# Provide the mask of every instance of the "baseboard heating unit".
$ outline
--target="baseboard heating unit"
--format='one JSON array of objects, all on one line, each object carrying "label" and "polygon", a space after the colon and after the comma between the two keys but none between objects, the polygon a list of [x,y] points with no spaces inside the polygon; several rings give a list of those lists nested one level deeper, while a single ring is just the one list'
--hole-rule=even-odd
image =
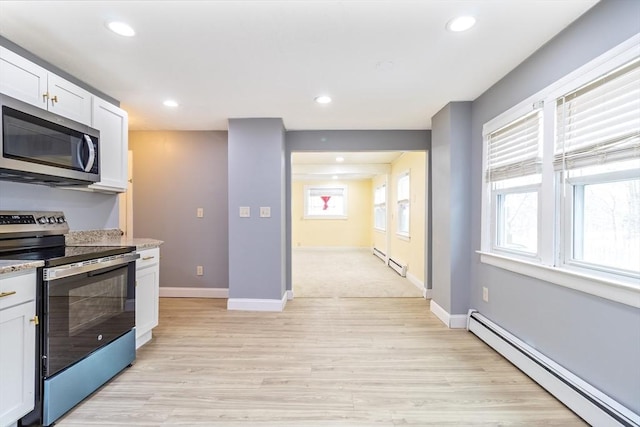
[{"label": "baseboard heating unit", "polygon": [[401,264],[394,260],[390,258],[389,259],[389,266],[401,276],[406,277],[407,270],[407,266]]},{"label": "baseboard heating unit", "polygon": [[386,263],[386,254],[374,247],[373,250],[373,255],[377,256],[379,258],[384,262]]},{"label": "baseboard heating unit", "polygon": [[603,393],[553,361],[488,319],[476,311],[470,310],[468,318],[468,330],[476,335],[549,392],[570,409],[590,424],[597,427],[619,426],[640,427],[640,416]]}]

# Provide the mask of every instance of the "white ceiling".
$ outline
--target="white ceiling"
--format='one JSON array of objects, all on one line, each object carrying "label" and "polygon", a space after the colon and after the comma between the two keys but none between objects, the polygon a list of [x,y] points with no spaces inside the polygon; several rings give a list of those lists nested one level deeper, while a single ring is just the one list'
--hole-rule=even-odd
[{"label": "white ceiling", "polygon": [[[180,1],[0,1],[0,34],[45,60],[116,99],[129,113],[131,130],[226,130],[228,118],[251,117],[282,117],[288,130],[313,129],[431,129],[430,118],[449,101],[473,100],[598,1],[594,0],[400,0]],[[473,14],[478,24],[465,34],[445,31],[446,21],[461,14]],[[104,25],[107,20],[124,20],[135,28],[137,37],[125,38],[109,32]],[[313,103],[314,96],[328,94],[335,100],[327,106]],[[161,102],[169,97],[181,103],[177,109],[167,109]]]},{"label": "white ceiling", "polygon": [[[392,162],[401,156],[404,152],[392,151],[383,152],[294,152],[291,157],[292,167],[292,180],[331,180],[335,179],[344,180],[356,180],[369,179],[377,175],[388,173]],[[342,161],[337,161],[338,157],[342,158]]]}]

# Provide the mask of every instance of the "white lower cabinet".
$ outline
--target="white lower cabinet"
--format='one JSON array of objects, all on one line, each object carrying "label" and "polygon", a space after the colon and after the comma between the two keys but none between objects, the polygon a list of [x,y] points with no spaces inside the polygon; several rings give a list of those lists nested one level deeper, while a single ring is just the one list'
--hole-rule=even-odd
[{"label": "white lower cabinet", "polygon": [[159,307],[159,263],[160,255],[159,248],[152,248],[139,251],[140,257],[136,262],[136,348],[139,348],[152,338],[152,329],[158,325]]},{"label": "white lower cabinet", "polygon": [[38,322],[36,315],[35,295],[36,291],[36,278],[35,269],[29,272],[20,274],[12,273],[0,276],[0,427],[11,426],[34,408],[36,348],[36,326]]}]

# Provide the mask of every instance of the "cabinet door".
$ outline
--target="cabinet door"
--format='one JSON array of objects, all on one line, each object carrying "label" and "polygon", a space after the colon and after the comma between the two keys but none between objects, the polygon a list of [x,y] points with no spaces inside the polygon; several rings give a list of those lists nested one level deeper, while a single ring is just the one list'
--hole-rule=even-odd
[{"label": "cabinet door", "polygon": [[159,284],[159,264],[138,269],[136,275],[136,348],[138,348],[151,338],[151,332],[154,327],[158,325]]},{"label": "cabinet door", "polygon": [[43,68],[29,61],[9,50],[0,46],[0,92],[9,96],[30,104],[46,109],[47,103],[45,96],[47,92],[47,71]]},{"label": "cabinet door", "polygon": [[91,124],[92,96],[89,92],[70,82],[54,74],[50,73],[48,76],[48,89],[49,95],[48,106],[48,110],[65,117],[90,126]]},{"label": "cabinet door", "polygon": [[92,126],[100,131],[100,152],[99,156],[101,181],[89,187],[98,190],[109,190],[119,192],[126,191],[127,187],[128,172],[127,167],[128,161],[128,115],[125,111],[99,98],[94,98],[93,105],[93,117]]},{"label": "cabinet door", "polygon": [[0,425],[5,426],[13,423],[29,412],[34,408],[35,366],[35,325],[31,320],[35,315],[35,302],[32,301],[1,310],[0,311]]}]

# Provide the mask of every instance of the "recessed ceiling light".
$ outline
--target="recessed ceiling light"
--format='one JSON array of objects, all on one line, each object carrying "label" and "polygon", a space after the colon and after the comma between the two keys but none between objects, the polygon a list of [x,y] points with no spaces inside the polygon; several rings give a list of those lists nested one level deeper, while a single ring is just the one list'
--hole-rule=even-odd
[{"label": "recessed ceiling light", "polygon": [[117,34],[127,37],[131,37],[135,35],[135,32],[132,27],[125,23],[121,22],[113,21],[115,22],[109,22],[107,25],[109,29]]},{"label": "recessed ceiling light", "polygon": [[447,23],[446,27],[449,31],[456,32],[462,32],[467,30],[474,26],[477,20],[472,16],[461,16],[452,19]]},{"label": "recessed ceiling light", "polygon": [[337,158],[336,156],[336,161],[339,162],[343,162],[345,160],[344,157],[338,156]]},{"label": "recessed ceiling light", "polygon": [[338,176],[337,175],[333,175],[332,178],[332,179],[337,180],[338,178]]},{"label": "recessed ceiling light", "polygon": [[314,98],[315,102],[322,104],[327,104],[331,102],[331,98],[329,96],[323,95],[322,96],[318,96]]},{"label": "recessed ceiling light", "polygon": [[162,104],[168,107],[177,107],[178,105],[178,103],[176,101],[172,100],[165,100]]}]

